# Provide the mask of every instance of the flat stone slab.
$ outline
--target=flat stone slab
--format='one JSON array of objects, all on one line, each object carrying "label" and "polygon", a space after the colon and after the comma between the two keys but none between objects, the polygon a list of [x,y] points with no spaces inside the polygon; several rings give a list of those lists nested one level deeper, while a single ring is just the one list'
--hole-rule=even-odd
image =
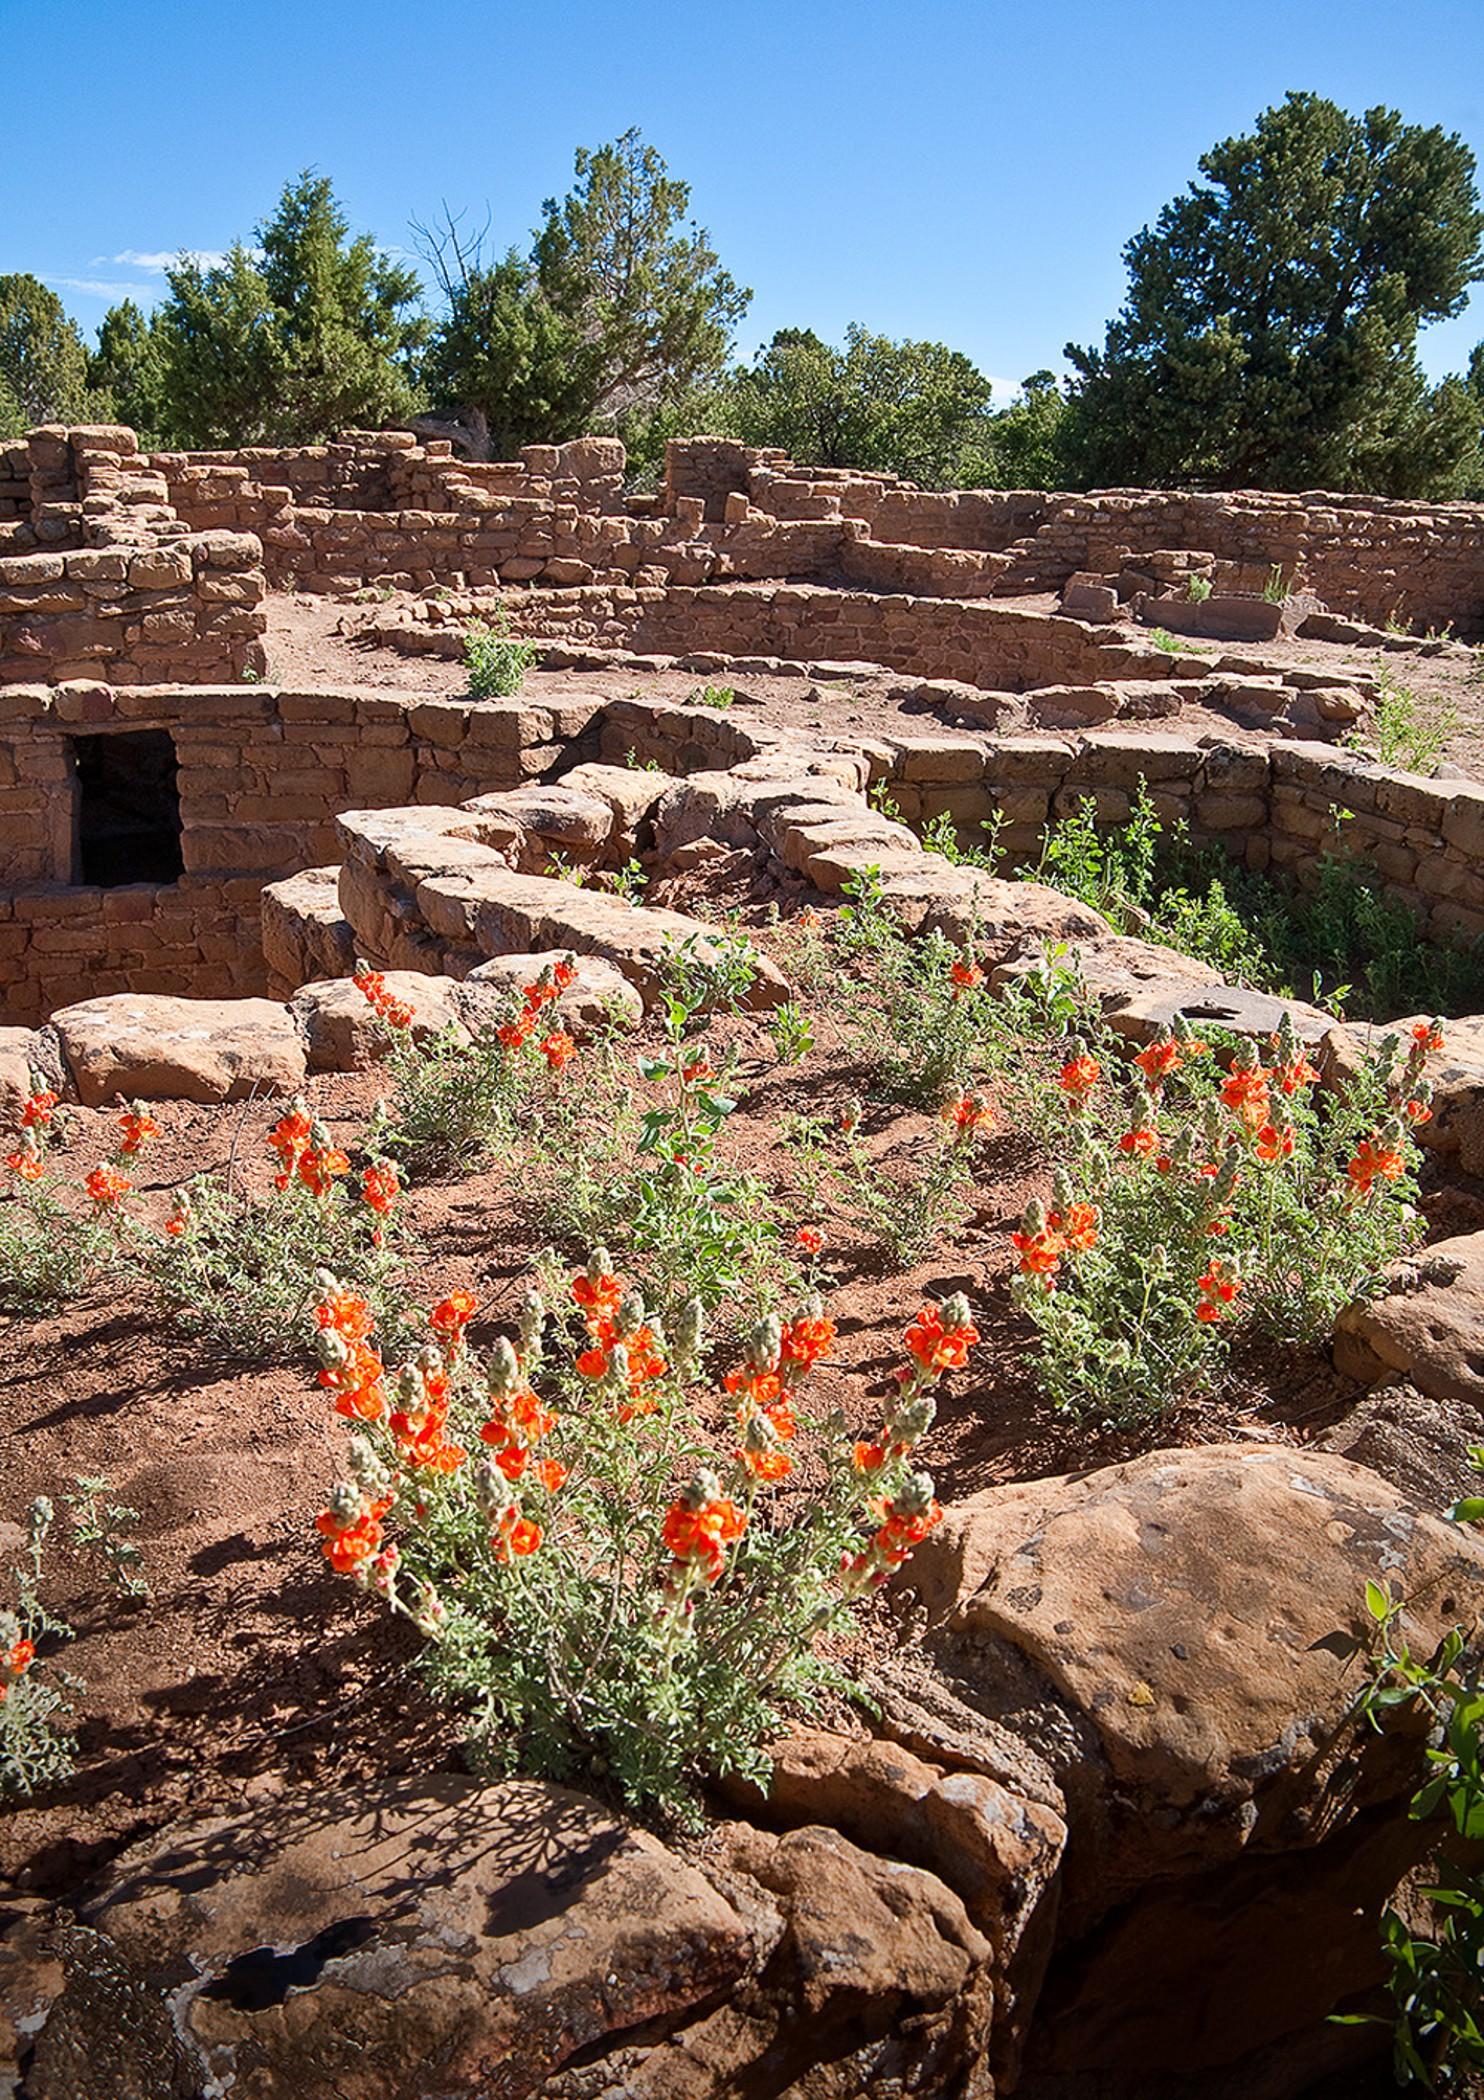
[{"label": "flat stone slab", "polygon": [[[1277,1030],[1285,1012],[1290,1018],[1300,1041],[1315,1050],[1331,1037],[1344,1034],[1334,1016],[1303,1002],[1285,1000],[1235,986],[1216,984],[1170,989],[1160,986],[1148,991],[1116,996],[1104,1010],[1110,1028],[1130,1041],[1142,1044],[1168,1034],[1176,1016],[1181,1015],[1198,1031],[1204,1024],[1258,1042],[1266,1042]],[[1183,959],[1171,950],[1171,976],[1176,975]]]},{"label": "flat stone slab", "polygon": [[153,1838],[119,1858],[88,1918],[146,1990],[169,1994],[176,2032],[202,2093],[241,2094],[241,2100],[398,2100],[435,2091],[449,2100],[536,2093],[572,2057],[649,2023],[667,2024],[727,1993],[749,1968],[753,1941],[747,1922],[696,1868],[580,1793],[523,1780],[488,1786],[461,1775],[439,1774],[363,1792],[262,1803]]},{"label": "flat stone slab", "polygon": [[[299,988],[289,1005],[291,1013],[305,1041],[310,1072],[363,1070],[386,1056],[392,1036],[350,977],[314,981]],[[387,993],[413,1008],[411,1030],[415,1040],[425,1040],[462,1019],[461,986],[454,978],[396,970],[384,972]]]},{"label": "flat stone slab", "polygon": [[305,1080],[306,1050],[288,1008],[265,999],[192,1000],[160,995],[119,993],[60,1009],[51,1019],[65,1062],[84,1106],[107,1106],[116,1096],[215,1102],[241,1098],[255,1088],[270,1094],[292,1093]]}]

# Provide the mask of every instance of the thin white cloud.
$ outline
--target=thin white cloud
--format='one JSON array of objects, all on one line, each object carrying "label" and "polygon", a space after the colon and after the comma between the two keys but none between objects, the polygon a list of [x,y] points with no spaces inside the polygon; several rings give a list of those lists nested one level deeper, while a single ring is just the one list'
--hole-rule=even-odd
[{"label": "thin white cloud", "polygon": [[46,278],[45,282],[55,288],[86,296],[115,300],[121,300],[145,294],[150,289],[137,283],[53,275]]},{"label": "thin white cloud", "polygon": [[115,263],[158,274],[163,273],[178,262],[182,256],[203,268],[219,267],[225,260],[225,251],[184,250],[154,251],[125,250],[105,259]]}]

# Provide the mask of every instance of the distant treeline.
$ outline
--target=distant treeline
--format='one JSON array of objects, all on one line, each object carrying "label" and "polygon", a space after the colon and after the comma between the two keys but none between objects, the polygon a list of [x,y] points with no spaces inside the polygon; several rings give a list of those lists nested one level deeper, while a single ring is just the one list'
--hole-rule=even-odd
[{"label": "distant treeline", "polygon": [[735,334],[750,302],[690,215],[690,190],[636,131],[576,157],[573,189],[545,205],[530,244],[501,250],[457,212],[412,229],[427,278],[352,230],[327,178],[306,172],[286,187],[273,214],[217,262],[182,255],[152,313],[129,301],[110,309],[90,347],[53,292],[29,274],[0,275],[0,437],[41,422],[127,421],[155,448],[296,444],[431,415],[458,427],[474,457],[509,457],[522,446],[601,430],[624,438],[637,479],[656,475],[668,436],[706,432],[784,448],[801,463],[892,471],[929,486],[1076,487],[1123,485],[1350,489],[1433,498],[1484,494],[1484,344],[1462,374],[1429,384],[1416,357],[1420,327],[1457,314],[1484,271],[1484,228],[1473,156],[1459,138],[1379,107],[1356,117],[1314,94],[1296,93],[1202,157],[1197,180],[1127,244],[1128,295],[1097,348],[1068,345],[1069,380],[1037,371],[1004,408],[971,358],[939,342],[894,340],[853,325],[835,346],[807,328],[779,330],[751,364],[735,363]]}]

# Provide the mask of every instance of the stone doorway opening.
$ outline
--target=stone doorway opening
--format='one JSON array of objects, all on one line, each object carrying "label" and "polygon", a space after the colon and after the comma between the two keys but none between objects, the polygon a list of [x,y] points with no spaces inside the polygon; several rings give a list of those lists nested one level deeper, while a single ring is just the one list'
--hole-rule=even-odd
[{"label": "stone doorway opening", "polygon": [[70,740],[77,784],[74,880],[87,886],[114,887],[130,884],[170,885],[178,881],[183,872],[176,747],[168,730],[151,729],[76,736]]}]

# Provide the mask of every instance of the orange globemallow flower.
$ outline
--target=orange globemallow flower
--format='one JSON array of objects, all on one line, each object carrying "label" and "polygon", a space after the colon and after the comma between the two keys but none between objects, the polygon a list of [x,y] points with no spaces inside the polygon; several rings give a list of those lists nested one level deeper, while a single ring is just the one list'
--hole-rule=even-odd
[{"label": "orange globemallow flower", "polygon": [[118,1170],[105,1165],[99,1165],[90,1172],[86,1179],[86,1191],[99,1211],[114,1207],[133,1187],[132,1182]]},{"label": "orange globemallow flower", "polygon": [[741,1537],[747,1528],[747,1514],[734,1502],[722,1495],[716,1475],[702,1468],[683,1495],[672,1504],[663,1521],[663,1541],[676,1560],[695,1570],[708,1585],[717,1581],[725,1568],[726,1547]]},{"label": "orange globemallow flower", "polygon": [[1275,1064],[1269,1075],[1279,1086],[1284,1094],[1291,1096],[1300,1088],[1317,1084],[1321,1075],[1304,1052],[1300,1051],[1290,1062]]},{"label": "orange globemallow flower", "polygon": [[933,1498],[924,1509],[905,1508],[894,1502],[879,1503],[876,1512],[883,1519],[871,1542],[875,1554],[890,1566],[899,1566],[907,1559],[915,1545],[921,1542],[943,1519],[942,1506]]},{"label": "orange globemallow flower", "polygon": [[551,1069],[557,1071],[563,1070],[576,1053],[576,1043],[570,1035],[563,1031],[554,1031],[543,1040],[540,1046],[542,1053]]},{"label": "orange globemallow flower", "polygon": [[972,1089],[946,1103],[941,1112],[942,1118],[958,1132],[966,1136],[991,1129],[994,1123],[994,1114],[986,1096],[979,1089]]},{"label": "orange globemallow flower", "polygon": [[809,1226],[801,1226],[795,1234],[795,1244],[808,1256],[812,1258],[820,1254],[824,1246],[824,1236],[817,1228]]},{"label": "orange globemallow flower", "polygon": [[1084,1102],[1097,1086],[1101,1073],[1100,1063],[1084,1050],[1072,1056],[1062,1066],[1058,1081],[1061,1090],[1076,1103]]},{"label": "orange globemallow flower", "polygon": [[1052,1212],[1048,1218],[1048,1226],[1061,1237],[1070,1252],[1091,1252],[1097,1245],[1101,1214],[1096,1206],[1088,1203],[1073,1203],[1063,1212]]},{"label": "orange globemallow flower", "polygon": [[572,1299],[588,1318],[590,1330],[594,1319],[610,1318],[616,1313],[624,1295],[623,1279],[611,1271],[606,1250],[597,1249],[585,1272],[580,1272],[571,1279]]},{"label": "orange globemallow flower", "polygon": [[1129,1157],[1149,1158],[1157,1155],[1159,1144],[1158,1132],[1146,1126],[1124,1132],[1117,1140],[1119,1150]]},{"label": "orange globemallow flower", "polygon": [[298,1162],[297,1173],[300,1181],[314,1196],[321,1197],[330,1192],[336,1179],[349,1174],[351,1167],[350,1159],[344,1152],[332,1147],[304,1151]]},{"label": "orange globemallow flower", "polygon": [[371,1504],[348,1484],[333,1491],[329,1507],[317,1517],[316,1526],[322,1538],[322,1552],[333,1568],[339,1573],[354,1573],[380,1550],[383,1534],[380,1518],[390,1504],[386,1500]]},{"label": "orange globemallow flower", "polygon": [[1382,1132],[1360,1141],[1355,1154],[1348,1164],[1346,1170],[1353,1198],[1369,1196],[1375,1179],[1394,1180],[1400,1178],[1406,1168],[1403,1157],[1393,1143],[1388,1142],[1386,1133]]},{"label": "orange globemallow flower", "polygon": [[1067,1244],[1049,1218],[1037,1228],[1017,1230],[1011,1236],[1013,1246],[1020,1257],[1019,1268],[1022,1274],[1053,1277],[1059,1268],[1061,1256]]},{"label": "orange globemallow flower", "polygon": [[962,1294],[955,1294],[940,1305],[931,1301],[925,1302],[917,1320],[906,1329],[904,1344],[918,1364],[927,1372],[964,1368],[969,1348],[979,1341],[978,1330],[970,1323],[967,1304]]},{"label": "orange globemallow flower", "polygon": [[362,1175],[361,1186],[362,1196],[368,1207],[380,1215],[387,1215],[394,1207],[400,1193],[400,1182],[394,1167],[385,1161],[369,1166]]},{"label": "orange globemallow flower", "polygon": [[26,1129],[49,1126],[53,1119],[53,1112],[59,1103],[59,1095],[49,1090],[41,1090],[31,1095],[23,1105],[21,1116],[21,1128]]},{"label": "orange globemallow flower", "polygon": [[782,1333],[780,1358],[781,1366],[807,1370],[827,1354],[836,1340],[836,1324],[824,1314],[802,1314],[785,1326]]},{"label": "orange globemallow flower", "polygon": [[117,1118],[117,1126],[120,1132],[120,1156],[135,1156],[147,1141],[160,1135],[160,1125],[138,1105],[134,1104],[124,1110]]},{"label": "orange globemallow flower", "polygon": [[950,969],[950,978],[953,986],[952,997],[957,1000],[964,993],[978,988],[984,982],[984,971],[971,961],[956,959]]},{"label": "orange globemallow flower", "polygon": [[33,1181],[41,1178],[44,1171],[44,1162],[39,1152],[22,1149],[6,1155],[6,1164],[10,1171],[22,1180]]},{"label": "orange globemallow flower", "polygon": [[1260,1161],[1270,1164],[1292,1155],[1295,1141],[1293,1130],[1287,1126],[1280,1127],[1269,1122],[1256,1132],[1254,1147],[1255,1154]]},{"label": "orange globemallow flower", "polygon": [[1259,1128],[1268,1121],[1269,1097],[1268,1075],[1260,1065],[1247,1066],[1236,1065],[1221,1087],[1221,1101],[1251,1129]]},{"label": "orange globemallow flower", "polygon": [[1166,1078],[1180,1069],[1183,1060],[1179,1044],[1172,1038],[1161,1038],[1149,1044],[1137,1054],[1133,1061],[1146,1078],[1151,1088],[1158,1088]]},{"label": "orange globemallow flower", "polygon": [[513,1504],[500,1515],[491,1534],[491,1545],[496,1562],[505,1566],[513,1560],[534,1554],[542,1545],[544,1534],[541,1526],[530,1519],[520,1516]]},{"label": "orange globemallow flower", "polygon": [[1213,1258],[1204,1274],[1197,1281],[1198,1302],[1195,1317],[1204,1324],[1219,1323],[1225,1317],[1225,1309],[1235,1298],[1241,1286],[1241,1278],[1231,1266]]},{"label": "orange globemallow flower", "polygon": [[1442,1050],[1445,1046],[1445,1038],[1442,1024],[1435,1019],[1428,1021],[1414,1024],[1411,1030],[1412,1038],[1424,1054]]},{"label": "orange globemallow flower", "polygon": [[452,1292],[435,1306],[429,1316],[429,1324],[435,1334],[457,1341],[478,1309],[478,1301],[470,1291],[460,1289]]}]

